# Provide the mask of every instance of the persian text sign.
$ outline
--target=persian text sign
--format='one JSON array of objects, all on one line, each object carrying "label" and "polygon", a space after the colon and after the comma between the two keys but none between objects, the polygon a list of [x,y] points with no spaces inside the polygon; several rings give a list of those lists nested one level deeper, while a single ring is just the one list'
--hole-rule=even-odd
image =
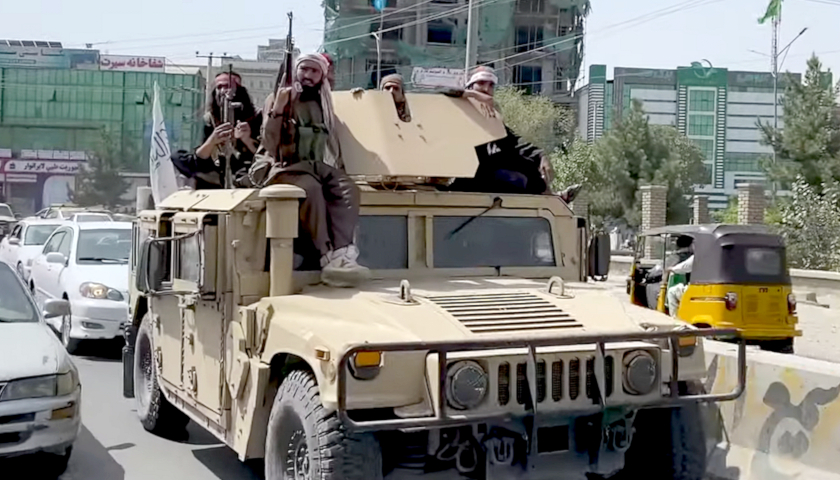
[{"label": "persian text sign", "polygon": [[154,72],[165,73],[165,58],[160,57],[124,56],[122,55],[100,55],[100,70],[130,71],[141,72]]},{"label": "persian text sign", "polygon": [[437,88],[443,87],[457,89],[463,89],[465,84],[464,69],[438,68],[432,68],[414,67],[412,74],[411,81],[416,87]]},{"label": "persian text sign", "polygon": [[31,160],[10,160],[5,163],[4,170],[7,173],[33,173],[56,174],[77,174],[82,167],[83,162],[71,161],[53,161]]}]

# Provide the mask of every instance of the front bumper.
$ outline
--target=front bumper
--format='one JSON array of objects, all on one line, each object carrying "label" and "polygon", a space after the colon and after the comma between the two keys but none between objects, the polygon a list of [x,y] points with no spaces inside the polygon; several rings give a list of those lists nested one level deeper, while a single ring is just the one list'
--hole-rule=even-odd
[{"label": "front bumper", "polygon": [[[540,424],[538,409],[539,402],[527,401],[525,415],[513,415],[509,412],[467,416],[450,408],[445,393],[449,363],[448,354],[483,351],[498,349],[528,349],[528,357],[524,375],[527,379],[526,388],[531,399],[538,399],[537,382],[537,348],[582,345],[595,345],[595,382],[602,386],[608,375],[604,358],[607,344],[627,342],[648,342],[667,341],[671,352],[679,351],[679,338],[694,337],[739,338],[737,386],[730,392],[721,394],[680,395],[679,383],[680,375],[680,355],[668,355],[670,362],[660,367],[661,377],[669,379],[667,393],[633,404],[633,409],[676,407],[698,402],[715,402],[735,400],[746,390],[746,344],[737,330],[711,329],[686,329],[669,331],[638,331],[619,334],[595,334],[589,333],[563,336],[554,338],[533,338],[501,340],[478,340],[451,342],[364,344],[351,347],[339,358],[337,376],[337,412],[340,419],[348,428],[358,431],[368,431],[452,427],[484,422],[509,421],[525,418],[533,428]],[[361,420],[352,418],[347,403],[349,363],[356,353],[363,351],[398,352],[424,351],[428,354],[436,354],[438,379],[429,379],[432,393],[432,411],[430,415],[408,418],[373,420]],[[574,416],[583,416],[604,412],[608,409],[626,406],[612,403],[603,394],[599,394],[594,404],[563,413]]]},{"label": "front bumper", "polygon": [[71,446],[79,434],[81,426],[81,390],[79,387],[74,394],[62,397],[27,399],[0,402],[0,457],[8,457],[39,452],[62,454]]},{"label": "front bumper", "polygon": [[122,337],[125,327],[128,322],[128,306],[126,302],[106,300],[83,299],[73,301],[71,305],[72,318],[70,337],[74,339],[111,339]]}]

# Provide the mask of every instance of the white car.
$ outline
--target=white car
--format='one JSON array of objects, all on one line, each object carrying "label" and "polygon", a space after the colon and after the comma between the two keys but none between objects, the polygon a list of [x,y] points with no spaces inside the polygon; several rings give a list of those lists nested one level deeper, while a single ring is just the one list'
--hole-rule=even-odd
[{"label": "white car", "polygon": [[45,220],[34,218],[28,218],[19,222],[12,230],[11,234],[5,237],[0,242],[0,261],[9,265],[27,282],[29,277],[29,270],[32,259],[43,251],[43,245],[55,229],[59,227],[62,223],[55,220]]},{"label": "white car", "polygon": [[10,233],[13,225],[18,221],[11,209],[8,205],[0,203],[0,238],[2,238],[6,235]]},{"label": "white car", "polygon": [[89,339],[113,339],[121,336],[128,318],[128,261],[131,245],[132,224],[127,222],[83,222],[66,224],[56,229],[47,241],[42,251],[32,263],[29,281],[30,288],[39,301],[54,299],[65,299],[70,301],[70,315],[48,320],[49,324],[57,331],[66,349],[73,354],[81,341]]},{"label": "white car", "polygon": [[[69,355],[44,322],[44,317],[60,316],[69,312],[69,303],[59,300],[51,300],[44,305],[44,312],[40,314],[26,286],[8,265],[0,263],[0,290],[2,297],[0,304],[0,458],[40,453],[50,454],[40,466],[52,476],[58,476],[66,469],[73,445],[81,429],[81,391],[78,372]],[[15,476],[13,472],[5,472],[0,477]]]},{"label": "white car", "polygon": [[104,215],[108,217],[108,220],[112,220],[111,213],[107,211],[99,209],[65,205],[59,205],[46,208],[36,213],[34,216],[38,218],[65,220],[72,220],[72,217],[83,214],[85,215],[90,214]]},{"label": "white car", "polygon": [[74,213],[69,217],[69,221],[74,222],[109,222],[114,221],[110,214],[95,212],[84,212],[82,213]]}]

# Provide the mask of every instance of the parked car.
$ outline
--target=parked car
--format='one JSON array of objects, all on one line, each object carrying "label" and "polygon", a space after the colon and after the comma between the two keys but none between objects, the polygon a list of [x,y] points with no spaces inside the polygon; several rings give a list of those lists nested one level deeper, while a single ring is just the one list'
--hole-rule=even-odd
[{"label": "parked car", "polygon": [[56,477],[65,471],[75,441],[81,429],[80,385],[78,372],[67,352],[45,324],[44,317],[57,317],[69,313],[69,303],[61,300],[45,301],[43,312],[39,311],[25,285],[8,265],[0,263],[0,290],[3,299],[0,303],[0,458],[39,453],[47,453],[46,462],[38,464]]},{"label": "parked car", "polygon": [[113,217],[110,214],[97,212],[80,212],[72,214],[69,218],[69,221],[74,222],[109,222],[113,221]]},{"label": "parked car", "polygon": [[0,203],[0,239],[9,234],[13,226],[18,220],[13,213],[11,208],[6,204]]},{"label": "parked car", "polygon": [[111,212],[102,209],[81,207],[73,205],[56,205],[43,209],[36,213],[34,217],[48,219],[71,220],[74,215],[83,214],[90,214],[94,213],[106,215],[111,219]]},{"label": "parked car", "polygon": [[131,245],[131,224],[126,222],[84,222],[66,224],[56,229],[47,241],[41,253],[33,260],[29,282],[31,290],[39,300],[60,299],[69,300],[71,314],[47,321],[57,331],[66,349],[71,353],[75,352],[80,342],[87,339],[110,339],[121,337],[128,314],[128,261]]},{"label": "parked car", "polygon": [[31,260],[41,252],[46,241],[55,229],[59,227],[61,223],[55,220],[46,220],[34,218],[22,220],[12,229],[11,234],[0,240],[0,261],[15,269],[22,279],[28,282]]}]

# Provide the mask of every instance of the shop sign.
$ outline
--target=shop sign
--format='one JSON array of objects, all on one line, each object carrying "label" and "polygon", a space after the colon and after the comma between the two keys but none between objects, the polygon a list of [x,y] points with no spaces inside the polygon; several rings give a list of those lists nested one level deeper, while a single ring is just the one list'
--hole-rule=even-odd
[{"label": "shop sign", "polygon": [[9,173],[5,175],[5,179],[6,183],[37,183],[37,175],[33,174],[15,174]]},{"label": "shop sign", "polygon": [[122,71],[143,72],[154,72],[165,73],[165,58],[161,57],[127,56],[121,55],[100,55],[100,70]]},{"label": "shop sign", "polygon": [[82,162],[66,161],[19,160],[10,160],[5,163],[4,172],[9,173],[32,173],[55,174],[74,174],[79,172],[83,164]]},{"label": "shop sign", "polygon": [[443,68],[432,68],[414,67],[411,78],[413,85],[417,87],[437,88],[446,87],[444,88],[463,89],[465,81],[463,69]]}]

